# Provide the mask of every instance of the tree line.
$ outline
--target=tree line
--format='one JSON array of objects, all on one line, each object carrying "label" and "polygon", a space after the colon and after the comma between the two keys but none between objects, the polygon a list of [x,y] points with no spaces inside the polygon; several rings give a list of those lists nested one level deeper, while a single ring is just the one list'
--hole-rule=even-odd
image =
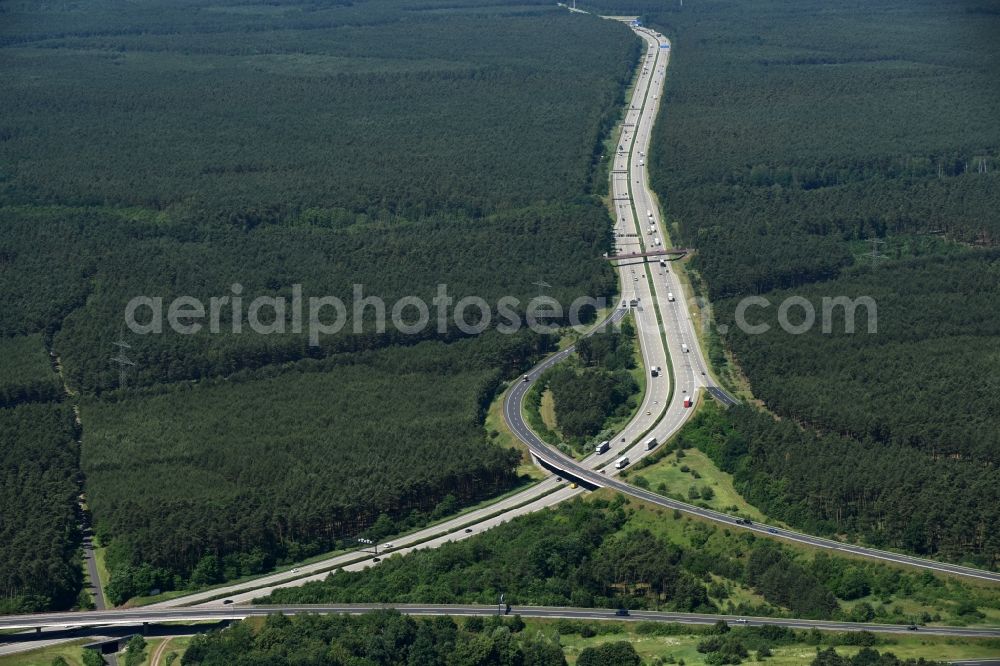
[{"label": "tree line", "polygon": [[705,452],[720,468],[733,474],[736,488],[748,500],[769,515],[813,533],[831,536],[841,534],[875,545],[994,569],[1000,561],[1000,525],[993,507],[997,506],[1000,483],[995,468],[919,453],[904,445],[869,442],[807,430],[788,420],[780,421],[751,407],[738,407],[725,412],[709,411],[697,417],[681,437]]},{"label": "tree line", "polygon": [[542,636],[531,636],[524,632],[525,624],[519,617],[469,617],[461,627],[448,616],[416,620],[389,609],[356,616],[344,615],[269,615],[258,629],[247,622],[240,622],[230,628],[196,636],[182,657],[181,664],[195,666],[249,666],[253,664],[295,665],[374,664],[389,666],[564,666],[566,662],[561,645]]},{"label": "tree line", "polygon": [[77,603],[82,579],[82,565],[79,553],[80,535],[77,499],[79,493],[77,463],[78,450],[71,408],[66,404],[36,403],[0,409],[0,514],[0,613],[37,612],[53,608],[67,609]]},{"label": "tree line", "polygon": [[[566,502],[549,511],[527,515],[470,538],[436,548],[383,558],[378,566],[361,571],[335,571],[322,581],[274,591],[261,602],[278,604],[375,602],[394,603],[495,603],[501,592],[511,605],[559,605],[829,619],[863,622],[901,623],[943,621],[966,624],[981,618],[979,607],[998,607],[996,592],[875,563],[850,560],[820,552],[800,551],[751,535],[642,506],[632,507],[623,496]],[[751,590],[765,601],[756,603],[740,600],[737,590]],[[903,604],[915,606],[918,610],[903,611]],[[954,608],[948,614],[936,608]]]}]

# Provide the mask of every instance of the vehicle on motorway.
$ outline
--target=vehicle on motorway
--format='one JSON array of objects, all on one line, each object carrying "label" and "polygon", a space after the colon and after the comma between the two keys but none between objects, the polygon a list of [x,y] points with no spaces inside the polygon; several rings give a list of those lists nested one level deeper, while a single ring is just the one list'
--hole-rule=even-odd
[{"label": "vehicle on motorway", "polygon": [[667,300],[670,302],[674,302],[675,300],[674,296],[672,292],[668,292],[667,296]]},{"label": "vehicle on motorway", "polygon": [[527,374],[526,373],[523,377],[523,382],[528,382],[529,380],[529,375]]},{"label": "vehicle on motorway", "polygon": [[650,371],[651,377],[658,377],[659,373],[659,371],[658,367],[654,366],[655,367],[652,367]]},{"label": "vehicle on motorway", "polygon": [[466,528],[465,531],[467,533],[472,533],[473,531],[474,530],[470,527],[468,528]]},{"label": "vehicle on motorway", "polygon": [[652,212],[651,210],[647,210],[647,217],[652,218],[653,216]]},{"label": "vehicle on motorway", "polygon": [[634,298],[630,300],[630,306],[634,307],[638,306],[639,302],[639,298]]},{"label": "vehicle on motorway", "polygon": [[683,401],[683,407],[685,408],[689,408],[693,406],[693,401],[692,396],[689,395],[685,395]]},{"label": "vehicle on motorway", "polygon": [[748,622],[748,620],[744,618],[738,618],[738,619],[734,621],[739,624],[747,624]]},{"label": "vehicle on motorway", "polygon": [[375,563],[377,563],[381,561],[381,558],[377,557],[375,557],[371,560]]},{"label": "vehicle on motorway", "polygon": [[616,469],[622,469],[626,467],[630,462],[628,456],[623,456],[616,461],[615,466]]},{"label": "vehicle on motorway", "polygon": [[650,437],[646,442],[646,449],[651,450],[657,446],[658,442],[656,437]]},{"label": "vehicle on motorway", "polygon": [[753,524],[751,520],[747,518],[738,518],[736,521],[737,524],[745,525],[749,526]]},{"label": "vehicle on motorway", "polygon": [[510,604],[506,604],[505,609],[505,615],[510,614],[511,610],[511,606]]},{"label": "vehicle on motorway", "polygon": [[291,573],[298,573],[299,571],[299,569],[297,568],[293,568],[292,570],[291,568]]},{"label": "vehicle on motorway", "polygon": [[777,534],[777,530],[774,528],[768,528],[768,533],[773,534]]},{"label": "vehicle on motorway", "polygon": [[665,268],[667,265],[666,260],[661,258],[659,261],[660,265],[660,266]]},{"label": "vehicle on motorway", "polygon": [[629,610],[624,608],[621,608],[616,610],[615,615],[618,616],[628,616],[630,615]]},{"label": "vehicle on motorway", "polygon": [[907,627],[907,630],[912,631],[916,631],[918,630],[918,626],[914,624],[912,624]]},{"label": "vehicle on motorway", "polygon": [[225,605],[233,604],[233,600],[231,599],[224,599],[223,602],[224,606]]},{"label": "vehicle on motorway", "polygon": [[689,349],[687,345],[684,343],[682,343],[681,348],[682,352],[685,353],[689,353]]},{"label": "vehicle on motorway", "polygon": [[382,546],[384,550],[389,550],[394,548],[394,544],[390,542],[391,543],[386,543]]},{"label": "vehicle on motorway", "polygon": [[610,449],[610,442],[606,440],[596,445],[595,450],[595,454],[602,454]]}]

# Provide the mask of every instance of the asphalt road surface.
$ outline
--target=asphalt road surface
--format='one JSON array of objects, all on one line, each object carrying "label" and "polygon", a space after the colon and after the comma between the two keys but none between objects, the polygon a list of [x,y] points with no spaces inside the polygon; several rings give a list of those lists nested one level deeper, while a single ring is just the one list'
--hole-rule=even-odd
[{"label": "asphalt road surface", "polygon": [[[591,485],[609,487],[642,500],[770,536],[854,554],[964,576],[1000,581],[999,574],[843,544],[764,525],[736,525],[733,517],[670,500],[612,478],[617,471],[610,463],[627,452],[632,464],[648,452],[644,443],[650,436],[663,443],[679,429],[694,410],[682,407],[683,397],[705,391],[726,405],[737,402],[713,382],[697,339],[687,297],[669,260],[664,267],[657,258],[650,262],[627,262],[619,267],[624,303],[638,298],[638,307],[617,308],[609,322],[619,321],[629,309],[634,315],[645,367],[661,367],[661,376],[648,379],[645,399],[631,422],[611,442],[611,451],[576,462],[545,446],[525,424],[520,412],[524,394],[541,371],[572,353],[569,349],[547,359],[530,372],[531,382],[515,382],[504,403],[505,417],[517,436],[529,446],[537,460]],[[651,129],[662,97],[663,81],[670,51],[667,39],[641,27],[636,31],[647,43],[647,51],[630,101],[621,143],[613,164],[612,188],[617,210],[615,229],[618,253],[642,251],[666,242],[663,224],[645,173]],[[354,570],[376,565],[376,558],[387,555],[354,551],[246,582],[181,597],[133,611],[96,611],[70,614],[75,621],[58,626],[81,626],[89,615],[185,610],[200,613],[215,609],[232,615],[234,606],[267,594],[275,589],[322,579],[335,568]],[[432,547],[471,536],[523,514],[553,506],[584,491],[552,476],[513,496],[426,529],[395,539],[391,554]],[[583,613],[594,620],[607,611],[540,609],[536,612]],[[24,647],[0,645],[0,655]],[[449,614],[467,613],[449,607]]]},{"label": "asphalt road surface", "polygon": [[[290,615],[305,613],[362,613],[377,609],[392,608],[411,615],[479,616],[497,614],[498,606],[415,604],[340,604],[261,606],[233,604],[222,608],[139,609],[0,616],[0,629],[30,629],[41,626],[56,627],[136,625],[170,622],[185,622],[235,620],[275,613]],[[651,621],[701,625],[711,625],[722,619],[735,626],[752,626],[773,625],[797,629],[816,629],[828,631],[865,631],[884,633],[948,636],[972,638],[1000,638],[1000,629],[941,627],[920,627],[914,631],[903,625],[892,625],[723,615],[645,611],[632,611],[626,616],[618,616],[614,609],[518,606],[510,611],[524,617],[590,620]]]},{"label": "asphalt road surface", "polygon": [[[642,271],[639,281],[632,280],[634,291],[625,295],[626,299],[637,298],[644,307],[636,312],[644,356],[659,359],[665,356],[658,322],[650,305],[655,297],[663,322],[676,388],[663,416],[643,439],[654,435],[660,444],[677,432],[694,410],[683,407],[683,397],[705,389],[728,404],[735,402],[722,389],[711,384],[706,362],[695,333],[687,299],[673,269],[656,263],[629,267],[629,271]],[[662,48],[670,41],[649,30],[641,28],[635,31],[647,42],[648,49],[625,123],[627,134],[620,144],[613,170],[613,192],[619,216],[616,228],[620,252],[643,251],[643,227],[647,236],[663,239],[663,227],[645,174],[644,157],[648,152],[650,133],[662,94],[664,72],[670,50]],[[654,504],[764,535],[844,553],[960,576],[1000,582],[998,573],[838,542],[764,524],[740,524],[735,517],[670,499],[612,478],[620,470],[609,468],[598,473],[549,447],[532,431],[523,418],[521,404],[531,382],[513,389],[508,395],[504,413],[511,429],[529,448],[534,456],[545,464],[587,484],[609,488]],[[630,465],[647,453],[640,442],[629,453]],[[532,376],[568,354],[562,352],[543,363],[532,372]],[[622,447],[630,446],[634,430],[615,443]],[[624,286],[630,285],[629,275],[622,270]],[[652,378],[648,384],[654,387],[664,383]],[[628,235],[630,227],[637,232],[637,237]]]}]

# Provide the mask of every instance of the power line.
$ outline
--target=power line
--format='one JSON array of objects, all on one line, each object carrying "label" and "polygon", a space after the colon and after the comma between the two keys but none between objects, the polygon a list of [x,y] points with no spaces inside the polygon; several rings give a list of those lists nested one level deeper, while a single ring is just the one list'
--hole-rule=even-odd
[{"label": "power line", "polygon": [[129,369],[136,366],[136,363],[127,356],[126,351],[132,347],[125,341],[120,333],[118,340],[111,344],[117,348],[117,354],[110,359],[119,366],[119,389],[126,389],[127,375]]},{"label": "power line", "polygon": [[879,245],[886,245],[886,241],[878,238],[872,238],[868,240],[871,244],[871,252],[857,255],[860,258],[867,259],[872,262],[873,266],[877,266],[880,261],[888,259],[888,256],[879,252]]}]

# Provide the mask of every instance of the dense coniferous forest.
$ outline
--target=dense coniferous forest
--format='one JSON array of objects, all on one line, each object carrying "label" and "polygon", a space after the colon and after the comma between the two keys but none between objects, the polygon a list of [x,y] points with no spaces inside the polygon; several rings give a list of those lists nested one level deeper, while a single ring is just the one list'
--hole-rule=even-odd
[{"label": "dense coniferous forest", "polygon": [[[994,75],[1000,65],[1000,14],[980,3],[886,0],[864,3],[706,1],[686,3],[596,0],[592,5],[619,12],[635,12],[674,41],[661,115],[654,129],[649,171],[677,243],[698,248],[690,264],[699,287],[713,299],[716,322],[729,327],[721,338],[733,368],[719,349],[712,357],[724,372],[741,371],[767,410],[788,420],[778,425],[741,408],[730,418],[751,454],[741,458],[742,491],[770,513],[805,529],[849,533],[873,543],[990,567],[998,567],[996,469],[1000,446],[1000,391],[996,349],[1000,347],[1000,284],[996,248],[1000,232],[1000,129],[992,119],[1000,115],[1000,92]],[[866,308],[859,308],[856,334],[844,335],[844,311],[835,308],[829,333],[824,332],[822,298],[871,296],[877,302],[877,332],[868,334]],[[779,305],[793,295],[812,302],[817,322],[806,334],[790,335],[776,325]],[[749,324],[770,323],[767,334],[747,334],[734,325],[737,306],[750,295],[765,296],[772,305],[748,309]],[[788,319],[800,324],[803,309],[794,306]]]},{"label": "dense coniferous forest", "polygon": [[88,501],[99,518],[97,533],[108,545],[112,576],[107,594],[115,603],[156,588],[207,584],[264,571],[278,562],[297,560],[341,546],[345,538],[374,527],[380,530],[430,515],[441,502],[457,506],[488,497],[513,485],[520,454],[488,443],[482,428],[483,415],[502,373],[497,368],[505,359],[534,356],[533,338],[495,335],[489,340],[469,340],[450,344],[427,342],[415,347],[364,352],[326,362],[306,361],[282,372],[257,371],[198,385],[179,384],[150,390],[119,401],[85,400],[81,414],[87,428],[82,467],[88,481]]},{"label": "dense coniferous forest", "polygon": [[[748,323],[772,326],[765,334],[747,335],[729,319],[732,303],[724,303],[722,320],[732,329],[731,340],[743,369],[754,379],[755,392],[777,413],[799,416],[828,431],[875,444],[910,447],[914,456],[965,461],[985,474],[1000,462],[1000,433],[997,429],[1000,406],[1000,356],[995,352],[1000,336],[1000,251],[989,250],[944,257],[935,255],[902,261],[891,267],[857,267],[836,279],[767,295],[775,306],[748,310]],[[854,315],[855,333],[846,333],[845,308],[832,308],[827,334],[820,323],[802,335],[788,335],[777,321],[777,304],[794,295],[808,300],[821,320],[824,296],[871,297],[877,307],[859,306]],[[797,325],[802,319],[802,308],[795,307],[788,318]],[[869,332],[869,320],[876,330]]]},{"label": "dense coniferous forest", "polygon": [[887,444],[804,430],[790,421],[778,421],[749,407],[739,407],[724,413],[714,409],[698,416],[680,436],[709,455],[723,470],[733,474],[737,491],[771,516],[821,535],[846,535],[880,546],[994,567],[1000,556],[1000,518],[995,510],[1000,503],[1000,474],[995,468],[916,451],[904,444]]},{"label": "dense coniferous forest", "polygon": [[[602,144],[616,117],[642,44],[623,26],[532,2],[511,7],[473,0],[443,6],[384,0],[249,5],[237,0],[128,3],[104,0],[84,6],[4,2],[0,41],[4,62],[0,108],[0,344],[13,359],[0,381],[0,406],[61,399],[63,387],[46,363],[58,357],[72,400],[82,406],[84,484],[96,531],[107,550],[113,602],[146,592],[221,581],[341,545],[361,532],[384,536],[513,486],[516,457],[493,444],[481,427],[486,408],[500,387],[553,344],[546,335],[470,336],[451,322],[411,335],[379,330],[371,307],[354,318],[354,284],[391,307],[404,295],[431,301],[443,283],[453,301],[477,295],[495,309],[504,295],[518,299],[512,310],[521,317],[541,280],[553,286],[544,292],[566,306],[577,296],[607,297],[615,291],[614,273],[601,256],[610,249],[609,218],[603,205]],[[220,333],[137,335],[123,326],[126,303],[134,297],[192,297],[290,297],[299,284],[304,298],[336,296],[348,306],[348,326],[311,344],[286,310],[285,333],[236,332],[232,310],[222,311]],[[54,606],[73,603],[64,579],[54,591],[11,581],[8,594],[45,594]],[[123,336],[132,362],[121,388],[113,343]],[[47,536],[55,553],[71,553],[76,539]],[[59,501],[48,496],[17,514],[46,511]],[[44,444],[61,434],[39,421],[37,435]],[[69,444],[74,480],[77,454]]]},{"label": "dense coniferous forest", "polygon": [[[355,285],[360,285],[362,295],[382,298],[387,320],[395,303],[405,296],[419,296],[430,306],[441,283],[455,303],[465,296],[478,295],[495,309],[500,298],[510,295],[521,303],[513,309],[521,315],[539,290],[531,283],[543,278],[554,286],[547,294],[566,304],[579,296],[603,297],[614,291],[614,275],[601,257],[608,241],[607,211],[593,203],[540,206],[501,213],[473,222],[456,218],[372,222],[339,229],[297,220],[245,230],[224,223],[167,224],[123,218],[120,214],[68,209],[12,213],[3,239],[15,257],[7,286],[14,303],[0,323],[10,335],[44,327],[50,321],[54,346],[60,351],[68,383],[81,390],[99,392],[118,386],[117,369],[106,361],[113,344],[124,332],[137,366],[130,376],[132,385],[220,376],[244,368],[415,342],[432,337],[462,337],[450,313],[445,335],[439,335],[435,307],[428,327],[419,334],[401,335],[387,321],[384,333],[375,328],[374,307],[366,307],[361,318],[354,317]],[[231,305],[221,309],[218,333],[211,333],[207,317],[200,334],[175,334],[165,321],[170,302],[180,295],[194,296],[207,307],[213,297],[233,297],[233,284],[240,284],[243,302],[242,333],[235,333]],[[316,347],[308,343],[308,298],[329,296],[343,300],[349,320],[339,334],[321,336]],[[126,303],[140,295],[163,298],[163,334],[135,335],[122,327]],[[246,309],[260,295],[286,298],[285,332],[258,336],[248,327]],[[303,300],[303,332],[293,332],[291,297],[295,285],[300,284]],[[37,283],[52,283],[52,300],[33,297]],[[153,320],[148,308],[135,315],[141,324]],[[267,323],[274,319],[268,307],[260,317]],[[355,333],[355,322],[362,323],[361,335]]]},{"label": "dense coniferous forest", "polygon": [[58,400],[62,392],[58,377],[54,372],[40,334],[11,337],[0,337],[0,356],[4,361],[4,373],[0,380],[0,406],[12,406],[19,403]]},{"label": "dense coniferous forest", "polygon": [[53,606],[66,607],[76,602],[81,580],[81,571],[78,549],[80,540],[76,502],[78,492],[77,449],[71,408],[67,405],[51,403],[47,404],[25,404],[0,410],[0,513],[0,613],[37,612]]},{"label": "dense coniferous forest", "polygon": [[[7,171],[0,198],[9,203],[134,206],[155,210],[181,209],[203,218],[217,213],[252,225],[288,207],[333,207],[370,215],[396,214],[417,219],[432,211],[454,210],[477,216],[497,210],[576,197],[586,185],[599,132],[608,127],[639,47],[623,26],[592,20],[575,20],[551,7],[443,13],[407,7],[396,0],[363,2],[356,8],[295,3],[266,15],[237,12],[242,3],[221,1],[210,5],[194,2],[165,3],[122,14],[112,13],[118,2],[99,3],[93,12],[42,10],[8,14],[8,30],[24,29],[6,45],[3,159]],[[45,28],[48,20],[78,16],[83,24]],[[32,84],[37,76],[48,81],[44,88]],[[355,24],[359,8],[367,25]]]}]

